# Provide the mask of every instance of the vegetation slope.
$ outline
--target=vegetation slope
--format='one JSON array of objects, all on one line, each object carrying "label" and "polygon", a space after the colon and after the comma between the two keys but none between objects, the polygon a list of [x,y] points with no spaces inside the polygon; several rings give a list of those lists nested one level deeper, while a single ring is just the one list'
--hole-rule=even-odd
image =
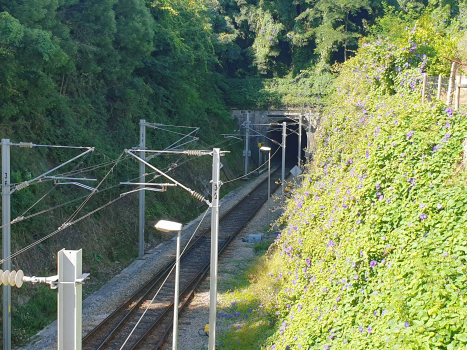
[{"label": "vegetation slope", "polygon": [[[399,14],[389,12],[376,24],[374,35],[363,39],[357,54],[340,67],[324,111],[316,149],[301,183],[290,199],[281,221],[283,228],[267,255],[247,274],[251,284],[235,286],[225,294],[235,303],[232,312],[240,312],[230,333],[223,338],[225,348],[304,349],[459,349],[466,346],[467,288],[466,268],[467,172],[463,147],[467,136],[467,120],[465,114],[459,113],[437,100],[421,103],[421,72],[442,70],[442,58],[465,34],[434,21],[434,12],[427,12],[412,23]],[[465,26],[465,8],[459,17],[456,25]],[[381,35],[389,32],[395,35],[387,39]],[[234,346],[226,345],[236,338],[239,342]]]}]

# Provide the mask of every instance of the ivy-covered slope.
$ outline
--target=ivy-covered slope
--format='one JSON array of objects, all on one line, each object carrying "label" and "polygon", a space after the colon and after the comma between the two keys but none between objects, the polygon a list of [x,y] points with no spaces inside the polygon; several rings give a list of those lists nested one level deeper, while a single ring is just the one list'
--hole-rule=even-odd
[{"label": "ivy-covered slope", "polygon": [[467,344],[466,272],[467,254],[467,171],[462,163],[463,143],[467,136],[467,118],[438,101],[421,105],[419,76],[426,64],[425,43],[408,42],[404,46],[378,42],[366,44],[355,58],[344,65],[336,84],[337,89],[324,116],[316,153],[301,186],[290,201],[283,219],[286,227],[276,241],[274,254],[265,285],[275,290],[269,311],[278,318],[276,332],[268,339],[267,349],[460,349]]}]

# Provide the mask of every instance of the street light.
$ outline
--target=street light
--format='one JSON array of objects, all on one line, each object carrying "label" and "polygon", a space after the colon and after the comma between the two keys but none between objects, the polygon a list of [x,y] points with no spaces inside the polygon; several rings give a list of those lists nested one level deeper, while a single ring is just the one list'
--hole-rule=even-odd
[{"label": "street light", "polygon": [[177,350],[178,342],[178,316],[179,294],[179,286],[180,264],[180,240],[181,236],[182,224],[170,221],[161,220],[155,225],[155,229],[166,233],[171,232],[178,232],[177,236],[176,257],[176,272],[175,281],[174,304],[174,308],[173,331],[173,341],[172,350]]},{"label": "street light", "polygon": [[268,208],[267,215],[267,221],[269,227],[270,222],[269,218],[270,212],[270,176],[271,162],[270,164],[271,158],[271,148],[269,147],[263,146],[259,149],[264,152],[268,152],[268,195],[267,210]]}]

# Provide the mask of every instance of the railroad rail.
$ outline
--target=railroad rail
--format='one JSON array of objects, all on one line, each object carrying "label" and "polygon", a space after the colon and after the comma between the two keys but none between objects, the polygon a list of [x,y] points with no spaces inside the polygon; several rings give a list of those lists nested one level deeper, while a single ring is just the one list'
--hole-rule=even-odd
[{"label": "railroad rail", "polygon": [[[173,316],[174,283],[175,273],[172,268],[176,261],[173,261],[167,265],[155,276],[87,335],[83,339],[82,350],[111,349],[159,349],[172,328]],[[210,227],[194,241],[181,257],[180,280],[180,294],[179,313],[193,296],[196,287],[209,269],[210,257]],[[237,234],[267,200],[267,191],[268,185],[266,179],[257,186],[242,200],[220,218],[219,227],[219,255]],[[271,192],[277,188],[277,184],[271,182]],[[143,318],[140,318],[150,302],[151,304]],[[127,338],[137,323],[137,327],[128,339]],[[280,170],[270,175],[273,179]],[[157,297],[151,302],[157,292]]]}]

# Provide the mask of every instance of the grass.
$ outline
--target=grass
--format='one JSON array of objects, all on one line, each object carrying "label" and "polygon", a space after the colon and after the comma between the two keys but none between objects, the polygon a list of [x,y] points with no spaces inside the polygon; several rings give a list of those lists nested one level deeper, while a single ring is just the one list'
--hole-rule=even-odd
[{"label": "grass", "polygon": [[[275,316],[265,310],[270,310],[270,298],[277,285],[271,283],[271,279],[264,278],[271,262],[270,260],[266,266],[266,259],[264,255],[273,240],[266,240],[254,244],[253,249],[257,257],[240,261],[231,274],[231,278],[222,282],[219,286],[219,293],[218,326],[221,330],[219,331],[218,342],[220,349],[252,349],[261,348],[268,337],[276,331]],[[266,295],[263,291],[269,291]],[[272,262],[273,267],[276,262]]]}]

